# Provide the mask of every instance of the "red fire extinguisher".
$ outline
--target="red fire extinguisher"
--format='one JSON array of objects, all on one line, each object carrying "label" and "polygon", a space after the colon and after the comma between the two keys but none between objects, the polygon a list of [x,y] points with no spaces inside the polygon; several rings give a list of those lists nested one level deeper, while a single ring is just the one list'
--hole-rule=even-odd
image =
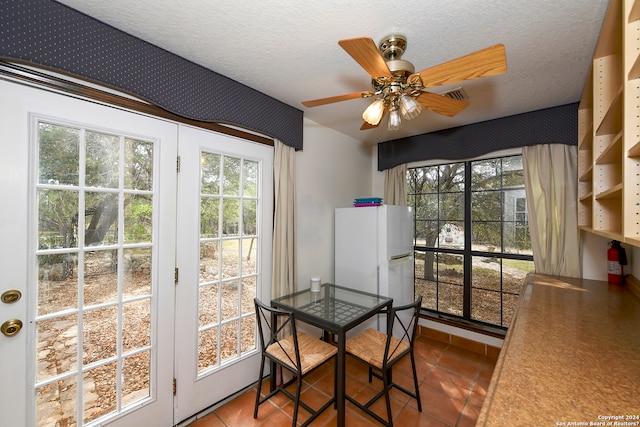
[{"label": "red fire extinguisher", "polygon": [[607,252],[608,266],[608,283],[619,285],[623,283],[623,268],[622,266],[627,264],[626,253],[624,248],[622,248],[619,241],[614,240],[609,243],[610,247]]}]

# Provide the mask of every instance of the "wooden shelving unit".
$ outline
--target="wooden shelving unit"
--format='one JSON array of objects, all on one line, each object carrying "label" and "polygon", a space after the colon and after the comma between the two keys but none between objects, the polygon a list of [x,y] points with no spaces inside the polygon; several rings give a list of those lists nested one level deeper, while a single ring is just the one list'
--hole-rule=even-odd
[{"label": "wooden shelving unit", "polygon": [[592,67],[586,82],[579,108],[578,121],[578,217],[579,227],[586,231],[640,247],[640,0],[611,0],[603,24],[594,55]]}]

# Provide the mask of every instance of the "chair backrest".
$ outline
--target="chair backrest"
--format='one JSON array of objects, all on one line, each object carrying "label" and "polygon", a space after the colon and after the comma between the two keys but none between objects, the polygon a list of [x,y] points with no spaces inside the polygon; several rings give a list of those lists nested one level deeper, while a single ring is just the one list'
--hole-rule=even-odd
[{"label": "chair backrest", "polygon": [[[286,354],[292,365],[297,367],[300,372],[302,370],[295,321],[295,316],[293,312],[274,308],[266,305],[258,299],[254,298],[255,309],[257,318],[258,332],[260,340],[261,352],[269,355],[266,351],[269,346],[276,344]],[[290,334],[292,337],[295,356],[295,361],[289,355],[289,351],[286,350],[281,341],[289,335],[287,328],[290,328]]]},{"label": "chair backrest", "polygon": [[[389,311],[387,326],[387,337],[383,362],[388,362],[390,356],[395,358],[394,354],[403,341],[409,345],[409,349],[413,348],[414,343],[417,333],[417,327],[419,318],[419,314],[422,303],[422,296],[410,304],[390,308]],[[396,339],[393,338],[394,326],[396,333]]]}]

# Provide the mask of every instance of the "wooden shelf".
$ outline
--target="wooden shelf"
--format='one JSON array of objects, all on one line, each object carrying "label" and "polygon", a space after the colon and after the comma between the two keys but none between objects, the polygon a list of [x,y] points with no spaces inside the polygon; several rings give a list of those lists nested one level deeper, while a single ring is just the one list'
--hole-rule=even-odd
[{"label": "wooden shelf", "polygon": [[601,230],[593,229],[590,231],[594,234],[602,236],[608,239],[620,241],[621,237],[620,236],[620,232],[616,230]]},{"label": "wooden shelf", "polygon": [[592,120],[593,100],[593,63],[592,63],[589,70],[583,90],[582,96],[579,105],[579,112],[584,111],[587,115],[590,121]]},{"label": "wooden shelf", "polygon": [[601,192],[595,195],[595,199],[598,200],[608,199],[621,198],[622,194],[623,184],[621,183],[617,184],[611,188]]},{"label": "wooden shelf", "polygon": [[617,134],[622,129],[623,103],[623,89],[620,87],[610,107],[606,112],[602,120],[595,133],[598,136],[612,134]]},{"label": "wooden shelf", "polygon": [[594,58],[598,58],[616,53],[622,52],[622,34],[620,30],[622,23],[622,0],[611,0],[604,20],[594,54]]},{"label": "wooden shelf", "polygon": [[586,226],[588,225],[582,226],[583,225],[579,226],[579,228],[580,230],[595,234],[593,229],[590,225]]},{"label": "wooden shelf", "polygon": [[637,57],[636,57],[634,62],[629,72],[628,76],[628,80],[632,80],[640,77],[640,56],[639,56]]},{"label": "wooden shelf", "polygon": [[591,182],[593,179],[593,167],[591,166],[582,173],[583,174],[579,176],[579,182]]},{"label": "wooden shelf", "polygon": [[593,193],[590,192],[590,193],[583,195],[585,196],[580,197],[579,201],[583,203],[588,202],[590,202],[593,196]]},{"label": "wooden shelf", "polygon": [[624,241],[626,241],[624,242],[633,246],[640,247],[640,238],[627,237],[625,237]]},{"label": "wooden shelf", "polygon": [[598,157],[595,161],[596,164],[607,164],[616,163],[620,164],[622,160],[622,147],[623,143],[622,132],[619,132],[616,136],[613,141]]},{"label": "wooden shelf", "polygon": [[579,139],[578,144],[578,150],[591,150],[593,145],[593,110],[590,106],[589,108],[579,108],[578,113],[578,123],[579,121],[578,136]]},{"label": "wooden shelf", "polygon": [[640,0],[610,0],[596,47],[591,68],[580,102],[578,117],[578,221],[580,229],[614,240],[640,247],[640,201],[638,195],[640,184]]},{"label": "wooden shelf", "polygon": [[636,145],[631,146],[628,151],[628,157],[640,157],[640,141],[639,141],[634,144]]},{"label": "wooden shelf", "polygon": [[640,1],[636,0],[637,1],[634,1],[629,14],[628,22],[631,23],[637,20],[640,20]]}]

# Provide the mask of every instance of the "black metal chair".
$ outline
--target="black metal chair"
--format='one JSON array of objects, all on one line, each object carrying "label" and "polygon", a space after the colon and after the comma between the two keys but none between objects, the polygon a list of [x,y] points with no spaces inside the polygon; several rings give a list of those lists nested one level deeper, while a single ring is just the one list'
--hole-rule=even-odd
[{"label": "black metal chair", "polygon": [[[346,352],[352,356],[368,365],[369,371],[369,380],[371,384],[373,375],[382,380],[384,388],[374,396],[366,403],[362,404],[350,396],[345,396],[349,401],[386,426],[393,427],[393,421],[389,393],[390,389],[394,387],[417,400],[418,411],[422,411],[414,354],[414,343],[417,332],[417,327],[422,299],[420,296],[414,303],[389,309],[386,334],[370,328],[355,336],[346,340]],[[410,355],[414,380],[415,394],[392,381],[392,367],[406,355]],[[388,421],[384,419],[370,409],[371,405],[384,395],[386,399],[386,406]],[[399,332],[400,338],[392,337],[394,325]],[[411,315],[407,318],[403,313]]]},{"label": "black metal chair", "polygon": [[[254,299],[261,347],[261,362],[256,399],[253,418],[257,418],[259,405],[266,401],[278,392],[282,392],[294,401],[294,407],[292,427],[296,427],[299,407],[300,405],[312,415],[300,427],[306,426],[332,404],[336,403],[336,374],[334,368],[334,395],[321,408],[316,411],[300,400],[303,377],[330,359],[336,357],[337,347],[303,332],[297,332],[294,313],[269,307],[256,298]],[[285,383],[280,380],[280,385],[261,399],[260,395],[263,381],[264,367],[266,359],[293,373],[293,378]],[[294,395],[285,388],[296,381],[296,391]],[[282,337],[290,326],[292,335]]]}]

